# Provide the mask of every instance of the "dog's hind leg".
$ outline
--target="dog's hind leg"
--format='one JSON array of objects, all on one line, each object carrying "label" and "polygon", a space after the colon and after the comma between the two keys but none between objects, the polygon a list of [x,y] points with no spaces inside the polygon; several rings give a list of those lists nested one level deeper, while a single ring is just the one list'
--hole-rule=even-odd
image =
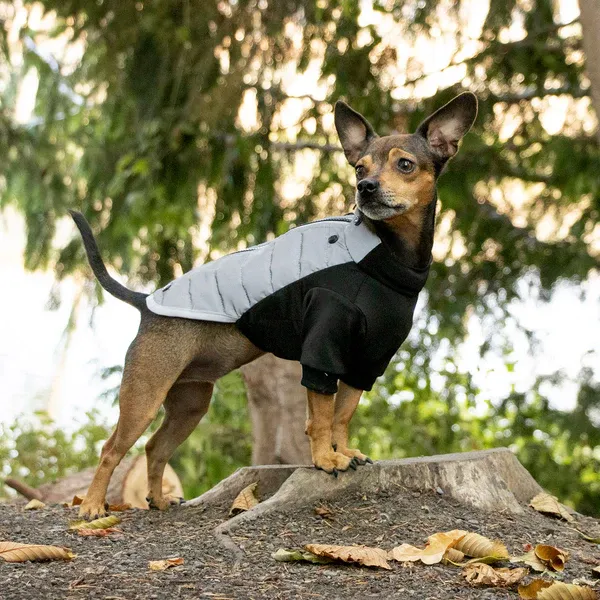
[{"label": "dog's hind leg", "polygon": [[119,395],[120,413],[117,427],[103,448],[99,465],[80,509],[80,516],[86,518],[96,518],[106,514],[105,503],[106,491],[113,472],[127,452],[145,431],[156,415],[170,388],[190,359],[181,349],[181,343],[158,332],[148,332],[136,338],[128,351]]},{"label": "dog's hind leg", "polygon": [[146,445],[149,491],[147,499],[151,508],[165,509],[172,504],[178,504],[184,499],[163,496],[162,487],[163,472],[168,461],[178,446],[186,440],[206,413],[212,396],[213,384],[207,382],[185,381],[175,383],[169,391],[164,404],[166,413],[162,424]]}]

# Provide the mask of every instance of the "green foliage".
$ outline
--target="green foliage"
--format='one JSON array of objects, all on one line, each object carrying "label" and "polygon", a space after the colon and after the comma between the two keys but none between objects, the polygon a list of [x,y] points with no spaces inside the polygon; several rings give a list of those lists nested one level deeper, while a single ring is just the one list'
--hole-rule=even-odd
[{"label": "green foliage", "polygon": [[[104,424],[95,410],[86,415],[85,421],[72,433],[67,433],[53,423],[46,413],[37,412],[32,417],[22,415],[10,426],[0,425],[0,478],[13,477],[22,480],[35,487],[89,467],[96,467],[103,442],[108,438],[112,425]],[[245,389],[239,373],[235,372],[221,379],[216,386],[212,402],[208,413],[187,441],[177,451],[170,462],[180,477],[187,498],[198,496],[237,469],[250,463],[251,451],[251,435],[249,421],[247,417]],[[132,452],[142,452],[147,436],[137,442]],[[162,418],[161,414],[151,426],[150,431],[156,430]],[[8,490],[0,487],[0,499],[8,494]],[[107,392],[107,397],[113,397],[114,390]]]},{"label": "green foliage", "polygon": [[102,443],[108,438],[109,429],[99,421],[98,413],[93,411],[86,415],[86,419],[73,433],[67,433],[53,423],[46,413],[38,412],[31,416],[22,417],[9,426],[0,424],[0,477],[4,478],[9,476],[25,480],[32,488],[97,464]]}]

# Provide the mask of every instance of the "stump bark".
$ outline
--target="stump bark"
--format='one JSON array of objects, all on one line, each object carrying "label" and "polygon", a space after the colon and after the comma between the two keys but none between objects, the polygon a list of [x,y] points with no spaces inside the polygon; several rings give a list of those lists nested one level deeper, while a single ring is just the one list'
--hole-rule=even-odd
[{"label": "stump bark", "polygon": [[230,537],[233,531],[242,524],[275,511],[286,510],[299,505],[308,505],[325,500],[334,500],[343,494],[360,493],[371,495],[387,491],[404,489],[435,492],[446,495],[462,503],[485,511],[523,513],[523,505],[543,490],[514,455],[506,447],[492,450],[385,461],[381,461],[339,474],[337,478],[307,466],[244,467],[201,496],[188,502],[184,506],[214,505],[229,506],[237,494],[249,484],[257,482],[260,503],[250,510],[234,517],[216,528],[215,535],[222,545],[235,554],[239,563],[244,555]]},{"label": "stump bark", "polygon": [[[116,469],[111,479],[106,498],[110,504],[120,504],[127,503],[136,508],[148,508],[146,498],[148,489],[146,467],[146,457],[142,455],[123,459]],[[96,468],[90,468],[60,479],[55,482],[42,485],[38,488],[33,488],[15,479],[7,479],[5,483],[29,499],[35,498],[49,504],[71,502],[74,496],[84,497],[91,482]],[[171,467],[167,465],[163,479],[163,493],[183,497],[183,491],[179,478]]]}]

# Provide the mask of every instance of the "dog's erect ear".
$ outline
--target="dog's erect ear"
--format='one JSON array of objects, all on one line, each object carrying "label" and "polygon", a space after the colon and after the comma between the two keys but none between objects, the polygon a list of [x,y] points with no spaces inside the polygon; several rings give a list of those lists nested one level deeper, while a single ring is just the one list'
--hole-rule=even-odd
[{"label": "dog's erect ear", "polygon": [[337,101],[335,105],[334,117],[336,129],[346,157],[349,163],[354,166],[366,149],[372,140],[378,137],[371,126],[365,118],[342,101]]},{"label": "dog's erect ear", "polygon": [[445,161],[455,155],[458,149],[458,145],[463,136],[469,131],[477,116],[477,98],[472,92],[466,92],[457,96],[425,120],[417,129],[417,133],[425,137],[434,153]]}]

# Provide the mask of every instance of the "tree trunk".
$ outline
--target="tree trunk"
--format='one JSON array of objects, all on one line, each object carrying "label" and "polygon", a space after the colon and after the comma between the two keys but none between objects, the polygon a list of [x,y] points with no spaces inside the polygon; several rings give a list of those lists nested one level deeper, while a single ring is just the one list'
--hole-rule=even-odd
[{"label": "tree trunk", "polygon": [[[127,503],[136,508],[149,508],[145,499],[148,491],[145,455],[123,459],[115,470],[108,489],[106,499],[110,504],[120,504]],[[84,497],[91,482],[96,468],[90,468],[50,483],[42,485],[36,489],[14,479],[7,479],[5,483],[29,499],[35,498],[49,504],[71,502],[74,496]],[[163,479],[163,493],[183,497],[183,490],[179,479],[171,467],[167,465]]]},{"label": "tree trunk", "polygon": [[[591,93],[593,106],[598,120],[600,123],[600,0],[579,0],[580,12],[580,18],[583,34],[583,45],[586,56],[586,71],[591,83]],[[600,124],[596,133],[600,143]]]},{"label": "tree trunk", "polygon": [[275,358],[272,354],[268,354],[241,368],[242,374],[246,384],[249,408],[253,431],[253,448],[252,461],[254,465],[267,464],[311,464],[311,458],[308,440],[305,434],[306,408],[306,390],[300,385],[301,375],[300,363]]}]

